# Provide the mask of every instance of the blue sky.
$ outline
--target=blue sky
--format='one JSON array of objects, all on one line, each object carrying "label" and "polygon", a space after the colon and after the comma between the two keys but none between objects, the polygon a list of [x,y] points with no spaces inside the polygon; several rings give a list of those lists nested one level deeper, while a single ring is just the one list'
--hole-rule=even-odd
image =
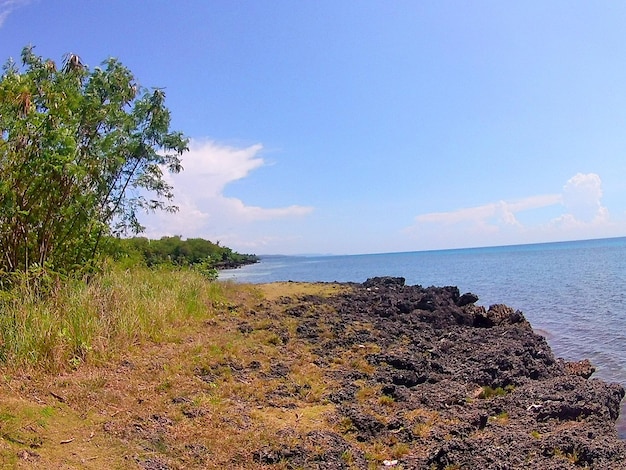
[{"label": "blue sky", "polygon": [[18,58],[23,45],[32,44],[38,54],[59,61],[71,51],[92,67],[113,55],[129,67],[143,86],[165,87],[173,127],[191,137],[191,151],[183,157],[184,173],[172,177],[180,213],[149,215],[142,220],[150,237],[176,234],[217,240],[238,251],[256,253],[371,253],[626,236],[626,3],[602,1],[349,1],[234,0],[191,1],[0,0],[0,59]]}]

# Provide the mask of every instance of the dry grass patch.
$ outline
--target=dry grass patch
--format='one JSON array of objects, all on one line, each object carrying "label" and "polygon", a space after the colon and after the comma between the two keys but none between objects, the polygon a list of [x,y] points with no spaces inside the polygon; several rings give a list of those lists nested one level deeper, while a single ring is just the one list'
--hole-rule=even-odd
[{"label": "dry grass patch", "polygon": [[411,423],[413,435],[423,438],[427,438],[431,433],[434,427],[441,424],[441,415],[436,411],[424,409],[414,409],[404,413],[404,418]]},{"label": "dry grass patch", "polygon": [[100,428],[102,421],[97,415],[83,415],[77,412],[70,406],[44,395],[39,401],[31,399],[17,399],[3,395],[0,404],[0,430],[2,439],[0,439],[0,468],[74,468],[99,469],[105,465],[114,468],[123,468],[128,464],[125,457],[126,451],[119,443],[114,443]]},{"label": "dry grass patch", "polygon": [[277,282],[275,283],[261,284],[257,286],[263,294],[266,299],[272,301],[278,300],[282,297],[298,297],[306,295],[311,295],[323,297],[331,297],[345,292],[349,292],[350,286],[328,283],[314,283],[292,282]]},{"label": "dry grass patch", "polygon": [[252,410],[251,415],[252,419],[257,420],[269,429],[280,430],[288,429],[300,434],[304,435],[312,431],[320,430],[324,430],[328,428],[328,420],[335,411],[335,406],[331,404],[320,404],[322,405],[302,406],[294,409],[270,407]]}]

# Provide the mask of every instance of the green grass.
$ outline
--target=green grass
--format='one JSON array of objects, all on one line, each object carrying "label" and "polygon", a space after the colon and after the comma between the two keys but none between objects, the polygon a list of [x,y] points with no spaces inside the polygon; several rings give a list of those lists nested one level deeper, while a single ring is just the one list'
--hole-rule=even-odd
[{"label": "green grass", "polygon": [[489,386],[483,387],[482,390],[478,396],[478,398],[487,399],[498,396],[503,396],[513,391],[514,387],[510,385],[503,388],[501,387],[493,388]]},{"label": "green grass", "polygon": [[213,310],[212,306],[222,301],[227,284],[209,282],[201,275],[190,270],[162,269],[156,270],[140,267],[126,269],[110,264],[104,271],[87,282],[83,280],[70,280],[55,284],[45,297],[36,294],[31,284],[24,282],[0,296],[0,361],[6,365],[17,367],[29,366],[57,371],[76,367],[87,361],[102,361],[141,342],[175,340],[184,326],[199,319],[208,318]]}]

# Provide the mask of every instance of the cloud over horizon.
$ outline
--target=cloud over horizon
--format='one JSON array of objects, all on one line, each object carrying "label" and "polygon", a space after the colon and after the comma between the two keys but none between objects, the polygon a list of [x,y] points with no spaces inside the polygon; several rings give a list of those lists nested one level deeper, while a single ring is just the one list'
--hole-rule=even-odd
[{"label": "cloud over horizon", "polygon": [[[602,205],[602,182],[600,176],[594,173],[577,173],[565,183],[561,193],[531,196],[519,200],[494,202],[478,206],[443,212],[421,214],[416,217],[413,225],[405,229],[405,233],[419,239],[430,239],[434,233],[440,232],[440,241],[457,246],[469,246],[473,237],[482,237],[489,244],[524,243],[551,240],[599,236],[617,225],[610,220],[608,209]],[[563,212],[547,222],[521,223],[517,214],[554,206],[562,207]]]},{"label": "cloud over horizon", "polygon": [[[313,211],[313,207],[297,205],[269,208],[246,204],[242,199],[224,196],[224,190],[229,183],[246,178],[253,171],[265,165],[265,161],[259,155],[263,148],[260,143],[241,148],[222,145],[210,140],[191,139],[188,153],[183,154],[182,163],[184,170],[178,174],[164,174],[166,181],[173,186],[175,196],[174,203],[179,207],[179,211],[173,214],[156,213],[148,215],[143,222],[146,227],[146,235],[153,237],[180,234],[189,237],[219,238],[226,243],[243,244],[242,240],[236,241],[238,232],[249,231],[249,225],[259,222],[305,216]],[[263,245],[268,235],[260,236],[258,242],[247,240],[249,246]]]},{"label": "cloud over horizon", "polygon": [[581,222],[588,223],[603,221],[608,219],[608,210],[602,206],[601,200],[602,196],[602,183],[600,177],[596,174],[583,174],[579,173],[566,182],[563,188],[563,203],[568,211],[568,215]]}]

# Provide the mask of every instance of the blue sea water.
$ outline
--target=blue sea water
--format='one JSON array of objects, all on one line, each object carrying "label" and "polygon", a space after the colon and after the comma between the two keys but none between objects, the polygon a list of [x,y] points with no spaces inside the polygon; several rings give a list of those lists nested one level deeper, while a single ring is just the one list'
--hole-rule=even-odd
[{"label": "blue sea water", "polygon": [[[233,279],[239,282],[263,283],[278,281],[315,281],[362,282],[373,276],[401,276],[406,278],[407,284],[427,286],[457,285],[462,292],[472,292],[480,297],[478,304],[488,306],[495,303],[503,303],[522,311],[535,329],[546,337],[556,356],[571,360],[590,359],[597,369],[595,377],[611,382],[618,382],[626,386],[626,237],[606,239],[481,248],[363,255],[306,257],[275,256],[262,258],[260,263],[220,272],[220,279]],[[620,436],[626,439],[626,404],[623,405],[619,426]]]}]

